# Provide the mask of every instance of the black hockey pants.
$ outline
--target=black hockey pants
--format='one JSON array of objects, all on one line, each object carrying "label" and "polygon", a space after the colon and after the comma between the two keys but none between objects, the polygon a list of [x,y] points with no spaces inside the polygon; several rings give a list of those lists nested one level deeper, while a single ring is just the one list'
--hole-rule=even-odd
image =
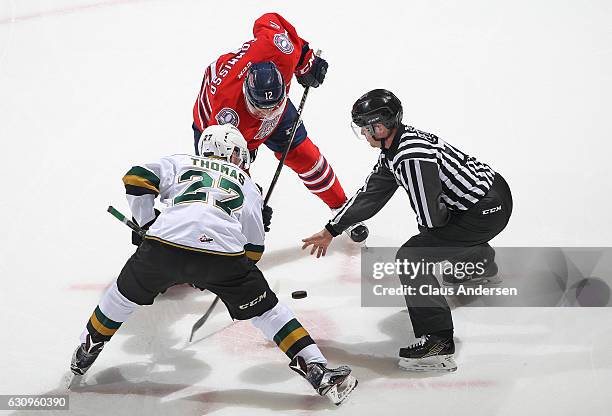
[{"label": "black hockey pants", "polygon": [[188,283],[216,294],[226,305],[232,317],[239,320],[251,319],[273,308],[278,302],[276,295],[270,288],[262,273],[254,263],[244,255],[230,256],[219,254],[210,254],[178,248],[146,237],[142,244],[126,263],[117,280],[118,290],[129,300],[140,305],[150,305],[159,293],[174,285]]}]

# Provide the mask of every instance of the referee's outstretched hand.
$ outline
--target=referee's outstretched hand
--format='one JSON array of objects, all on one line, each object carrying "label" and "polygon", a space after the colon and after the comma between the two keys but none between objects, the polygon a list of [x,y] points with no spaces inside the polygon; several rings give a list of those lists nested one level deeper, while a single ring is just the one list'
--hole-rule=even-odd
[{"label": "referee's outstretched hand", "polygon": [[309,237],[301,240],[304,242],[302,249],[306,249],[308,247],[312,245],[310,255],[313,255],[316,250],[317,254],[316,257],[318,258],[325,255],[328,247],[332,241],[333,237],[325,227],[323,230]]}]

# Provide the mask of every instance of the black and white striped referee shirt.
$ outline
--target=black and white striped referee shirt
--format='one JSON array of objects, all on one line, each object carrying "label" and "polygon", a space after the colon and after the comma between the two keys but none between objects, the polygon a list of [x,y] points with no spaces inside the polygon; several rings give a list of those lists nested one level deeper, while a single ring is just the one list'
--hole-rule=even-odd
[{"label": "black and white striped referee shirt", "polygon": [[332,234],[337,235],[353,224],[370,218],[380,210],[393,195],[398,187],[402,186],[407,192],[412,207],[416,214],[419,225],[429,228],[444,226],[448,222],[451,212],[467,210],[485,196],[493,182],[495,172],[487,165],[464,153],[432,134],[408,126],[400,125],[390,148],[382,151],[377,164],[367,178],[365,184],[336,214],[326,227]]}]

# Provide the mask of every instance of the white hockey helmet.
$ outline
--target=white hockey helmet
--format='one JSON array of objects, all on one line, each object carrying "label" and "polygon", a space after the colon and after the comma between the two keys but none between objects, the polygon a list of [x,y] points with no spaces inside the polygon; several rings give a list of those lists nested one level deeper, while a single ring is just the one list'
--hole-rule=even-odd
[{"label": "white hockey helmet", "polygon": [[[246,141],[241,133],[236,127],[231,124],[225,124],[221,125],[212,125],[208,127],[203,131],[198,143],[199,154],[203,156],[212,156],[220,158],[236,164],[244,169],[248,169],[250,162],[250,157]],[[234,155],[237,159],[231,160]]]}]

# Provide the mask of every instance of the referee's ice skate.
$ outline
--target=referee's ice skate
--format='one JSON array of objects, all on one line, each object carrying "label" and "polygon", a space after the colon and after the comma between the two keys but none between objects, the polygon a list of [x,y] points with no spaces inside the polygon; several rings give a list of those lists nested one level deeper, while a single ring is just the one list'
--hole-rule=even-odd
[{"label": "referee's ice skate", "polygon": [[457,366],[453,358],[455,350],[454,342],[452,338],[443,338],[433,335],[424,335],[413,344],[405,348],[401,348],[399,354],[400,356],[399,367],[407,371],[424,372],[429,371],[452,372],[456,370]]}]

